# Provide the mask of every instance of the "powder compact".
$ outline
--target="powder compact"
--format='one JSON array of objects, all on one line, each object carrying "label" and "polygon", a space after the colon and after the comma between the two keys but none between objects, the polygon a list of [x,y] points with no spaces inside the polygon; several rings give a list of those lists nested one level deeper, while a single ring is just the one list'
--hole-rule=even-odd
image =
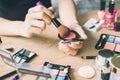
[{"label": "powder compact", "polygon": [[68,36],[64,38],[63,38],[58,34],[59,39],[64,40],[64,42],[68,43],[71,42],[80,41],[84,41],[84,39],[80,39],[80,35],[76,32],[72,30],[71,30],[70,34]]}]

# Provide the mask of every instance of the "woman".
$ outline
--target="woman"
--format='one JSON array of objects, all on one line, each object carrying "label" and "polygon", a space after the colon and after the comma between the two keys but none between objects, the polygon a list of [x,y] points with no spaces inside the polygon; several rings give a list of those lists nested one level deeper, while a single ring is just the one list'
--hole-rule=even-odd
[{"label": "woman", "polygon": [[[4,0],[0,0],[0,35],[11,36],[17,36],[32,37],[35,33],[39,34],[46,29],[46,25],[51,25],[51,21],[50,17],[52,18],[54,17],[53,10],[54,12],[54,8],[51,5],[51,4],[50,0],[40,0],[43,4],[45,6],[39,5],[41,6],[36,6],[36,2],[37,4],[38,0]],[[87,39],[87,37],[86,35],[79,24],[77,20],[77,16],[74,3],[73,0],[59,0],[59,12],[60,18],[64,25],[65,25],[71,29],[79,33],[80,35],[83,39]],[[83,44],[84,43],[79,41],[75,42],[70,43],[72,44],[64,43],[62,42],[64,41],[60,41],[59,46],[60,50],[64,51],[66,53],[73,54],[77,53],[78,49],[82,47]],[[47,8],[47,9],[45,8],[46,6]],[[77,44],[77,48],[76,46]]]}]

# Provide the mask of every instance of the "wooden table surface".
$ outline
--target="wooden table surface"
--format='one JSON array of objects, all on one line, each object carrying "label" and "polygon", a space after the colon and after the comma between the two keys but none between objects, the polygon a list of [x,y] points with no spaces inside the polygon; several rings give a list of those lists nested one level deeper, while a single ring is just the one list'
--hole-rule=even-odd
[{"label": "wooden table surface", "polygon": [[[84,44],[83,48],[79,50],[78,54],[75,56],[73,56],[67,55],[62,52],[58,50],[58,45],[59,39],[57,37],[57,30],[54,26],[50,26],[39,36],[35,36],[31,38],[17,37],[7,37],[3,36],[1,37],[3,42],[0,46],[0,48],[8,48],[13,47],[15,49],[14,53],[21,49],[22,48],[28,49],[36,53],[37,53],[38,56],[33,59],[30,63],[36,64],[38,65],[42,65],[45,61],[57,64],[68,65],[70,65],[72,67],[70,75],[72,80],[99,80],[95,78],[97,77],[96,76],[90,79],[86,79],[79,76],[78,71],[78,69],[82,66],[86,65],[95,66],[95,60],[82,60],[81,57],[83,55],[97,55],[97,51],[98,52],[95,48],[95,45],[101,34],[104,33],[115,35],[116,35],[120,36],[120,32],[116,32],[112,30],[105,29],[101,29],[101,30],[95,33],[90,32],[85,30],[87,35],[88,35],[88,39],[84,42]],[[82,14],[80,15],[79,20],[82,26],[88,19],[92,18],[96,18],[97,16],[97,11],[93,11],[88,13]],[[2,59],[0,57],[0,76],[4,74],[13,70],[15,69],[3,63]],[[120,18],[120,7],[117,7],[118,10],[119,8],[118,15],[119,15],[118,17]],[[32,80],[32,78],[28,77],[31,78],[28,80]],[[26,80],[28,79],[23,79]],[[8,78],[7,80],[9,80]]]}]

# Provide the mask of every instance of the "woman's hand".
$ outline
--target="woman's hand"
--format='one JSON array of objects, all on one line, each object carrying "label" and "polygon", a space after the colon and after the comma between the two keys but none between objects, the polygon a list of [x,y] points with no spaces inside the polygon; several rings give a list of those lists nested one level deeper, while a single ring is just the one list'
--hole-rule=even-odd
[{"label": "woman's hand", "polygon": [[54,16],[53,11],[53,7],[48,8],[48,9],[41,5],[40,6],[36,6],[32,8],[29,9],[27,15],[26,15],[24,23],[22,24],[20,28],[20,32],[21,36],[27,37],[31,37],[35,34],[39,34],[46,29],[46,25],[50,25],[51,23],[51,18],[49,18]]},{"label": "woman's hand", "polygon": [[[72,55],[76,55],[78,50],[78,49],[82,48],[83,44],[83,41],[78,41],[67,43],[65,43],[62,39],[59,43],[59,49],[65,53],[66,54]],[[79,24],[75,23],[70,26],[71,30],[72,30],[76,31],[81,37],[79,38],[82,39],[86,40],[87,38],[87,36]]]}]

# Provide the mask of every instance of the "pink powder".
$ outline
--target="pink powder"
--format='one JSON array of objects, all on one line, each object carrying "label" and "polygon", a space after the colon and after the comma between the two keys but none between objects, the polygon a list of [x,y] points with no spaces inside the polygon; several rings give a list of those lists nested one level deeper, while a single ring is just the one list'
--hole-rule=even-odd
[{"label": "pink powder", "polygon": [[74,32],[70,32],[70,34],[64,39],[71,39],[76,38],[76,34]]}]

